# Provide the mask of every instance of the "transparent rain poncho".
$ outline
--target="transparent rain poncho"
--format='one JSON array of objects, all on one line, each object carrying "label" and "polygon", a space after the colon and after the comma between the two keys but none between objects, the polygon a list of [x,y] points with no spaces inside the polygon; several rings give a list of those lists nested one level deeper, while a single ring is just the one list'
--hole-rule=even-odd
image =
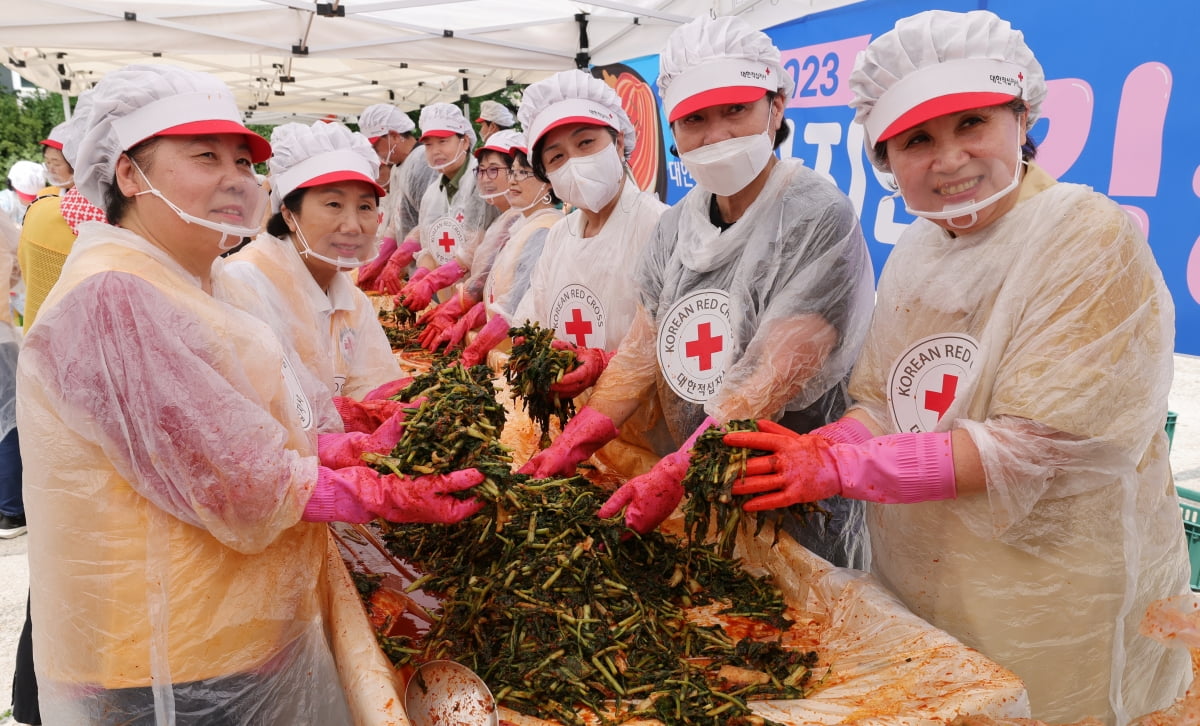
[{"label": "transparent rain poncho", "polygon": [[[736,223],[723,232],[709,221],[710,192],[697,188],[664,214],[639,264],[636,279],[642,315],[599,381],[593,395],[608,400],[640,399],[654,386],[675,446],[680,446],[709,415],[720,422],[746,418],[773,418],[803,433],[838,418],[847,406],[846,381],[867,330],[873,302],[873,279],[867,248],[849,200],[836,187],[794,159],[777,162],[759,196]],[[834,513],[833,527],[825,528],[821,516],[790,529],[801,543],[833,562],[863,566],[862,504],[838,499],[824,503]]]},{"label": "transparent rain poncho", "polygon": [[528,289],[533,269],[542,253],[550,228],[563,217],[562,211],[556,208],[546,208],[519,217],[509,231],[509,236],[495,257],[491,270],[484,280],[483,297],[489,319],[496,315],[501,315],[512,324],[517,306]]},{"label": "transparent rain poncho", "polygon": [[[0,311],[0,440],[8,435],[16,425],[16,369],[20,345],[20,337],[13,322],[8,304],[0,303],[3,307]],[[10,252],[6,246],[0,244],[0,301],[8,301],[16,268],[16,256]],[[7,219],[0,219],[0,226],[9,224]]]},{"label": "transparent rain poncho", "polygon": [[317,477],[315,430],[309,396],[267,324],[220,299],[220,281],[214,277],[214,296],[164,252],[129,231],[88,222],[28,337],[18,367],[18,420],[26,452],[24,477],[31,567],[40,574],[31,583],[34,653],[44,723],[218,723],[288,726],[299,723],[350,724],[350,717],[326,634],[324,578],[327,526],[299,521]]},{"label": "transparent rain poncho", "polygon": [[978,449],[987,481],[987,493],[919,504],[867,505],[874,573],[918,615],[1016,672],[1027,685],[1034,718],[1064,723],[1091,716],[1116,724],[1171,703],[1189,682],[1188,656],[1137,635],[1138,624],[1150,601],[1187,591],[1188,565],[1169,464],[1164,423],[1173,368],[1173,304],[1148,245],[1122,208],[1084,186],[1057,183],[1031,162],[1016,207],[982,230],[954,238],[927,220],[915,221],[892,252],[880,281],[876,314],[849,388],[854,401],[885,432],[965,429]]},{"label": "transparent rain poncho", "polygon": [[417,263],[432,270],[456,259],[469,267],[475,251],[487,229],[500,213],[478,195],[474,171],[476,160],[468,153],[466,162],[467,168],[462,173],[456,193],[451,198],[441,184],[445,177],[438,172],[423,194],[420,205],[419,222],[421,249],[417,257]]},{"label": "transparent rain poncho", "polygon": [[521,218],[520,212],[511,208],[501,213],[487,229],[478,245],[468,260],[465,256],[456,259],[467,272],[457,286],[465,293],[470,300],[482,301],[483,289],[492,270],[496,256],[507,243],[512,229]]},{"label": "transparent rain poncho", "polygon": [[[272,328],[282,328],[286,339],[299,354],[304,366],[327,386],[327,400],[339,395],[358,399],[378,386],[401,377],[401,371],[370,300],[355,286],[345,272],[336,273],[327,291],[322,290],[313,278],[290,239],[280,239],[265,233],[224,261],[224,272],[250,287],[258,298],[247,311],[272,323]],[[341,430],[340,425],[333,428],[322,426],[320,431]]]},{"label": "transparent rain poncho", "polygon": [[380,238],[389,237],[401,242],[417,228],[422,197],[431,184],[438,178],[439,173],[427,164],[424,145],[416,145],[403,163],[393,167],[387,188],[388,193],[381,205],[385,211],[379,234]]},{"label": "transparent rain poncho", "polygon": [[540,258],[534,268],[528,290],[518,305],[512,325],[522,325],[528,319],[555,330],[557,338],[578,346],[615,350],[632,323],[637,303],[630,281],[636,264],[660,216],[666,208],[653,194],[643,192],[627,175],[616,207],[597,235],[582,237],[584,218],[582,212],[575,212],[562,219],[551,228]]}]

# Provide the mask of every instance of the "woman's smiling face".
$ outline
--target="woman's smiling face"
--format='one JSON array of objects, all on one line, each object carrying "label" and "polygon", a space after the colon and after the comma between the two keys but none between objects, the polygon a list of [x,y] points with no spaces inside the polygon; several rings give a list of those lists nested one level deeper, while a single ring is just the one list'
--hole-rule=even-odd
[{"label": "woman's smiling face", "polygon": [[[888,138],[885,143],[888,163],[908,207],[914,210],[937,212],[987,198],[1012,183],[1025,137],[1023,127],[1024,115],[1016,113],[1006,104],[952,113],[936,117]],[[1002,216],[1015,205],[1020,189],[1016,188],[1000,199],[977,212],[977,219],[968,227],[957,227],[949,223],[967,221],[967,216],[950,220],[931,220],[945,228],[958,233],[978,230]]]}]

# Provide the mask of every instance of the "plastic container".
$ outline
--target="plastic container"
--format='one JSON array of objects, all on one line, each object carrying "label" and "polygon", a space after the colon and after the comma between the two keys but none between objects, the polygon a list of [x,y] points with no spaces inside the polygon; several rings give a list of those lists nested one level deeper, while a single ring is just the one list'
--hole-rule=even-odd
[{"label": "plastic container", "polygon": [[1190,580],[1191,588],[1195,591],[1200,591],[1200,502],[1181,499],[1180,503],[1191,566],[1191,576]]},{"label": "plastic container", "polygon": [[1165,430],[1168,436],[1168,448],[1170,452],[1173,439],[1177,417],[1177,413],[1172,411],[1168,411],[1165,426]]}]

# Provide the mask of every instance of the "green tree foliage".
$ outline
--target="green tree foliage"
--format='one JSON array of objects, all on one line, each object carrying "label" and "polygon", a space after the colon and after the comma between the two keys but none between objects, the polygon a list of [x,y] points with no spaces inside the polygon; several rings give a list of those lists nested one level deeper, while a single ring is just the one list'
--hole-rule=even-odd
[{"label": "green tree foliage", "polygon": [[61,95],[54,93],[43,93],[27,95],[19,95],[11,91],[0,91],[0,173],[5,174],[15,161],[23,159],[42,162],[42,151],[39,142],[47,137],[54,126],[64,121]]}]

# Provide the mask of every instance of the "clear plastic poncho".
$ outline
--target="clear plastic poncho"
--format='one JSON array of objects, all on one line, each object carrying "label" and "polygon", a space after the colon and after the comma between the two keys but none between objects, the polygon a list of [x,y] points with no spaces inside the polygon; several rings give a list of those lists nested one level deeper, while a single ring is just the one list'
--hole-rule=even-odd
[{"label": "clear plastic poncho", "polygon": [[666,206],[650,193],[640,191],[631,178],[626,176],[616,207],[597,235],[582,237],[584,218],[583,212],[575,212],[558,221],[551,229],[541,256],[533,270],[528,290],[518,305],[512,325],[522,325],[527,319],[555,329],[557,338],[578,346],[615,350],[632,323],[637,304],[630,282],[640,255]]},{"label": "clear plastic poncho", "polygon": [[[21,340],[12,319],[12,315],[8,303],[16,260],[15,256],[5,245],[0,245],[0,439],[6,437],[16,426],[16,370]],[[0,227],[9,225],[8,220],[0,217]]]},{"label": "clear plastic poncho", "polygon": [[[795,159],[777,162],[759,196],[736,223],[723,231],[710,221],[711,192],[698,187],[664,213],[638,267],[636,279],[643,317],[602,376],[593,395],[611,400],[639,399],[654,385],[674,446],[680,446],[709,415],[718,420],[773,418],[802,433],[839,418],[847,406],[846,382],[869,325],[873,301],[873,274],[865,241],[849,200],[836,187]],[[822,514],[804,523],[789,522],[789,530],[803,545],[838,565],[865,566],[863,504],[836,498],[822,503],[834,517],[828,527]]]},{"label": "clear plastic poncho", "polygon": [[492,267],[484,282],[482,298],[486,305],[488,318],[501,315],[512,324],[517,306],[528,289],[533,269],[542,253],[550,228],[563,217],[562,211],[556,208],[539,209],[527,216],[522,214],[509,231],[509,236],[495,257]]},{"label": "clear plastic poncho", "polygon": [[1188,564],[1169,464],[1164,423],[1173,368],[1173,304],[1148,245],[1126,213],[1108,198],[1079,185],[1058,183],[1030,163],[1015,207],[990,226],[955,238],[925,219],[913,223],[892,251],[880,281],[876,314],[849,389],[854,401],[886,432],[965,429],[977,447],[987,479],[987,493],[919,504],[867,505],[874,573],[918,615],[1019,674],[1028,686],[1034,718],[1066,723],[1090,716],[1115,724],[1173,702],[1190,679],[1187,655],[1137,635],[1138,624],[1150,601],[1187,591]]},{"label": "clear plastic poncho", "polygon": [[476,160],[468,152],[457,191],[451,197],[441,184],[445,177],[439,171],[426,189],[421,199],[419,217],[419,233],[421,248],[416,260],[419,266],[433,269],[455,260],[470,268],[474,253],[486,230],[499,215],[498,210],[480,197],[477,191],[475,174]]},{"label": "clear plastic poncho", "polygon": [[18,367],[18,418],[22,440],[31,569],[39,573],[31,582],[34,652],[42,717],[47,724],[116,723],[349,724],[350,718],[326,635],[323,583],[328,527],[299,520],[316,479],[315,432],[307,396],[267,324],[222,300],[216,275],[213,296],[163,251],[129,231],[88,222],[28,337]]},{"label": "clear plastic poncho", "polygon": [[522,217],[519,211],[509,208],[501,213],[486,230],[481,241],[469,259],[459,258],[459,263],[467,272],[463,279],[457,284],[471,300],[482,301],[483,289],[491,272],[496,256],[508,241],[512,229]]},{"label": "clear plastic poncho", "polygon": [[[336,273],[327,292],[322,290],[312,276],[292,241],[262,233],[253,242],[223,261],[225,274],[249,286],[258,298],[247,311],[268,321],[277,330],[283,329],[286,339],[299,354],[304,366],[328,387],[328,400],[334,396],[347,396],[358,399],[378,386],[401,377],[402,373],[370,300],[351,281],[347,273]],[[320,432],[341,431],[340,418],[336,427],[320,426]]]},{"label": "clear plastic poncho", "polygon": [[438,178],[439,173],[428,165],[424,145],[417,144],[403,162],[392,169],[388,185],[388,193],[384,200],[384,214],[379,233],[380,238],[390,237],[401,243],[417,227],[422,197],[431,184]]}]

